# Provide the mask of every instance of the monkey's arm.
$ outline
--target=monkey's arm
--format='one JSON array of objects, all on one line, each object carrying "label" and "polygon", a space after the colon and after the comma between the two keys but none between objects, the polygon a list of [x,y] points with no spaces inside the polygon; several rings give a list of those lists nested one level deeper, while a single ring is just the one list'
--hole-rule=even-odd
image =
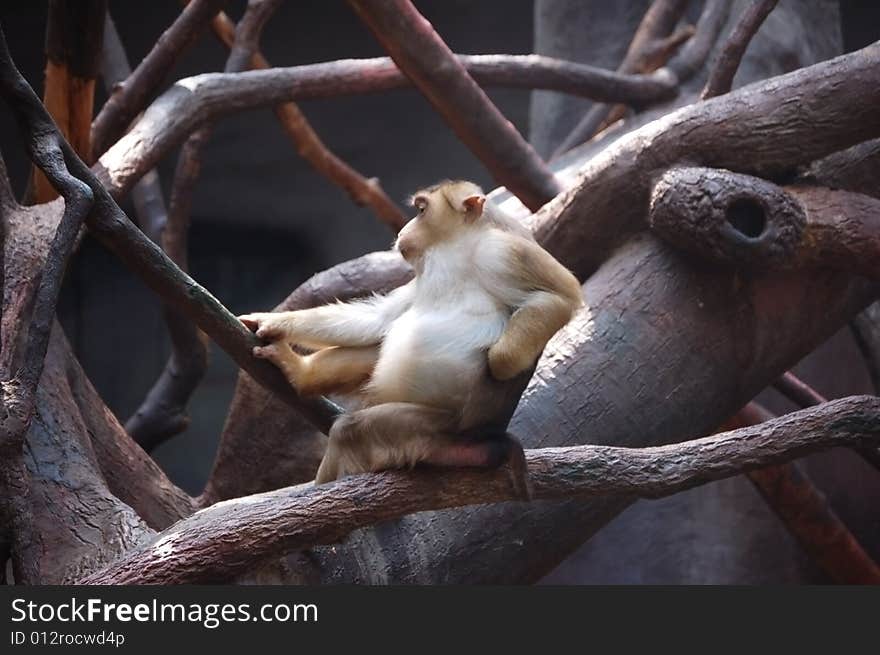
[{"label": "monkey's arm", "polygon": [[488,351],[490,373],[498,380],[508,380],[531,367],[540,355],[549,339],[569,321],[576,310],[583,305],[581,285],[571,272],[537,244],[518,238],[512,238],[509,255],[503,265],[503,275],[508,281],[506,285],[500,285],[502,301],[515,309],[501,337]]},{"label": "monkey's arm", "polygon": [[411,282],[386,295],[345,303],[337,303],[309,309],[286,312],[244,314],[238,318],[260,338],[270,341],[282,340],[313,349],[319,349],[334,346],[372,346],[380,343],[390,323],[401,315],[411,305],[415,284]]}]

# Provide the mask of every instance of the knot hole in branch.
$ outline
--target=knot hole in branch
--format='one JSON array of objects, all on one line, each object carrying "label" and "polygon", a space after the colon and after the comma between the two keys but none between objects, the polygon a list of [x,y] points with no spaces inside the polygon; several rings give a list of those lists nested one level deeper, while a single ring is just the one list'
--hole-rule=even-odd
[{"label": "knot hole in branch", "polygon": [[732,227],[749,239],[755,239],[761,236],[767,225],[765,210],[762,204],[752,199],[740,198],[731,203],[727,209],[726,214],[727,220]]}]

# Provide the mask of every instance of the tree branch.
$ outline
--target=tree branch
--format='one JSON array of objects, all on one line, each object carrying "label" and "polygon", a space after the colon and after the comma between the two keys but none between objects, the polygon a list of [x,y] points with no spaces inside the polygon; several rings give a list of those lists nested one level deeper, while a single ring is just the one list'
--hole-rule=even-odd
[{"label": "tree branch", "polygon": [[874,389],[874,393],[880,395],[880,302],[875,302],[854,318],[850,325],[855,339],[864,359]]},{"label": "tree branch", "polygon": [[[242,110],[275,105],[291,100],[323,98],[370,93],[407,87],[411,84],[388,57],[345,60],[285,68],[253,71],[232,76],[222,73],[208,73],[180,80],[153,102],[133,128],[102,157],[95,171],[116,198],[123,196],[133,183],[200,124]],[[627,77],[578,64],[574,64],[536,55],[459,55],[458,58],[479,84],[493,84],[498,80],[512,83],[531,78],[541,88],[572,92],[580,90],[582,95],[616,101],[628,89],[641,91],[644,87],[642,76],[628,76],[635,84],[627,83]],[[676,91],[659,78],[655,87],[664,97]],[[605,99],[596,90],[606,88],[615,95]]]},{"label": "tree branch", "polygon": [[880,278],[880,200],[856,193],[813,187],[793,186],[782,188],[759,178],[709,168],[676,168],[664,173],[654,187],[649,221],[654,232],[679,248],[713,262],[747,267],[753,270],[812,267],[827,267],[850,271],[876,279]]},{"label": "tree branch", "polygon": [[[93,205],[93,192],[69,171],[70,157],[75,157],[40,101],[15,68],[6,44],[5,36],[0,28],[0,93],[17,122],[29,156],[64,199],[64,212],[49,246],[45,261],[36,280],[27,280],[22,294],[27,296],[34,287],[33,299],[26,298],[19,305],[24,314],[16,328],[27,334],[23,346],[19,352],[19,340],[5,333],[3,341],[13,352],[3,354],[3,368],[0,372],[0,453],[3,464],[0,471],[4,507],[0,513],[11,519],[13,563],[16,579],[24,582],[36,580],[35,564],[26,556],[34,544],[35,533],[30,517],[28,474],[24,459],[24,439],[34,413],[37,388],[43,369],[57,302],[65,269],[80,227]],[[4,215],[4,285],[5,279],[6,220]],[[30,306],[30,321],[25,317]]]},{"label": "tree branch", "polygon": [[701,98],[706,99],[727,93],[731,90],[734,78],[743,56],[752,38],[776,5],[779,0],[755,0],[745,10],[723,46],[716,60],[708,81],[702,93]]},{"label": "tree branch", "polygon": [[[504,470],[485,472],[459,469],[408,472],[394,471],[348,477],[331,485],[307,485],[219,503],[181,522],[157,536],[153,542],[81,581],[86,584],[173,584],[224,581],[276,556],[320,544],[335,543],[355,529],[419,511],[514,500],[515,493]],[[527,451],[527,463],[536,499],[617,495],[657,498],[808,453],[834,447],[876,443],[880,435],[880,398],[861,396],[838,400],[757,425],[678,444],[639,449],[604,446],[580,446]]]},{"label": "tree branch", "polygon": [[143,109],[148,99],[165,77],[179,56],[195,42],[202,30],[223,5],[226,0],[193,0],[184,9],[180,15],[160,37],[152,49],[129,77],[116,88],[98,114],[92,125],[92,156],[90,161],[94,161],[112,145],[124,132],[131,122]]},{"label": "tree branch", "polygon": [[[654,0],[644,15],[636,31],[617,72],[625,74],[642,73],[650,73],[661,67],[678,46],[694,34],[693,28],[680,31],[670,35],[687,6],[687,0]],[[611,106],[597,103],[593,105],[584,117],[556,148],[551,158],[557,157],[590,138],[601,129],[601,125],[613,122],[619,116],[622,105]]]},{"label": "tree branch", "polygon": [[562,190],[552,172],[477,84],[430,24],[408,0],[349,0],[351,6],[370,29],[400,69],[422,93],[464,144],[477,156],[498,182],[506,187],[534,212]]},{"label": "tree branch", "polygon": [[[208,356],[206,338],[191,322],[167,308],[164,312],[172,344],[172,353],[160,376],[149,391],[141,405],[126,423],[125,430],[147,453],[160,443],[184,430],[189,423],[186,403],[202,378],[207,367]],[[172,193],[172,212],[169,220],[157,172],[152,170],[134,186],[132,194],[138,221],[143,231],[154,243],[161,244],[168,255],[182,270],[186,270],[186,236],[189,218],[189,204],[182,210],[175,210],[177,178]],[[105,84],[108,90],[131,74],[127,56],[108,12],[104,32],[105,40],[102,67]],[[192,137],[184,146],[181,161],[186,160]]]}]

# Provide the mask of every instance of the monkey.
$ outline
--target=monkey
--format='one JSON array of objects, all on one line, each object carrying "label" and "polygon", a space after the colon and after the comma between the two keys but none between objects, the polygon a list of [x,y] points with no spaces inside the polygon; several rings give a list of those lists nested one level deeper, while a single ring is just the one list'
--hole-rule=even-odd
[{"label": "monkey", "polygon": [[[244,314],[238,318],[268,345],[254,346],[253,355],[274,362],[299,394],[357,393],[363,406],[336,419],[329,432],[328,446],[314,480],[318,485],[354,473],[412,466],[419,463],[447,466],[495,467],[509,461],[518,495],[530,497],[522,447],[506,428],[547,342],[583,304],[582,289],[576,277],[535,241],[530,231],[499,208],[491,205],[478,185],[465,181],[445,181],[416,192],[409,201],[418,213],[398,233],[394,247],[413,268],[415,279],[385,295],[288,312]],[[292,344],[314,352],[304,355],[293,350]]]}]

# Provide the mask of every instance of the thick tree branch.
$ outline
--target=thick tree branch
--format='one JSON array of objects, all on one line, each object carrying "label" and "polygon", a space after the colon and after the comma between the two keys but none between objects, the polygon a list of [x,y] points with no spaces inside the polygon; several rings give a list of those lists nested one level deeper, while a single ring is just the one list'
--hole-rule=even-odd
[{"label": "thick tree branch", "polygon": [[778,0],[754,0],[745,10],[724,44],[715,62],[708,81],[702,93],[701,98],[706,99],[727,93],[731,90],[734,78],[743,56],[754,35],[777,4]]},{"label": "thick tree branch", "polygon": [[[36,531],[31,520],[29,476],[24,459],[24,439],[34,413],[38,383],[42,374],[57,302],[65,269],[79,230],[93,203],[93,191],[68,170],[74,156],[40,101],[18,72],[11,59],[2,30],[0,30],[0,93],[17,122],[30,158],[64,199],[64,212],[50,244],[40,274],[25,282],[24,299],[18,305],[21,314],[13,327],[7,319],[5,327],[27,334],[23,345],[14,335],[3,334],[3,343],[13,351],[3,353],[3,366],[0,372],[0,430],[0,484],[3,492],[1,513],[11,521],[12,532],[10,538],[16,579],[25,582],[38,580],[35,563],[30,555],[35,543]],[[6,245],[6,220],[4,216],[4,260]],[[34,288],[32,299],[28,298]]]},{"label": "thick tree branch", "polygon": [[430,24],[415,8],[409,0],[350,0],[350,4],[370,29],[400,69],[422,93],[464,144],[477,156],[498,182],[506,187],[534,212],[562,190],[552,172],[478,85]]},{"label": "thick tree branch", "polygon": [[181,14],[160,37],[153,48],[141,62],[130,76],[115,89],[95,119],[92,126],[92,156],[90,161],[94,161],[112,145],[124,132],[131,122],[144,108],[148,99],[165,77],[177,59],[198,37],[203,29],[224,4],[226,0],[194,0],[184,8]]},{"label": "thick tree branch", "polygon": [[861,194],[818,187],[792,186],[783,188],[756,177],[707,168],[676,168],[662,175],[653,190],[650,217],[651,229],[675,246],[713,262],[758,269],[801,268],[807,266],[833,268],[850,271],[880,280],[880,200]]},{"label": "thick tree branch", "polygon": [[65,209],[48,252],[45,265],[37,285],[23,358],[14,374],[27,394],[33,395],[41,373],[64,271],[81,225],[92,207],[93,194],[90,188],[68,170],[69,157],[65,150],[66,143],[40,101],[20,75],[10,57],[2,31],[0,31],[0,94],[9,107],[25,140],[25,146],[31,159],[44,173],[55,189],[64,197]]},{"label": "thick tree branch", "polygon": [[[171,527],[146,547],[132,552],[110,566],[81,580],[87,584],[173,584],[223,581],[273,557],[292,551],[336,542],[355,529],[419,511],[514,500],[514,493],[506,471],[479,472],[460,469],[406,472],[394,471],[349,477],[330,485],[307,485],[219,503]],[[580,446],[527,451],[527,461],[536,499],[620,495],[653,498],[665,496],[712,481],[835,446],[854,446],[880,440],[880,398],[863,396],[842,399],[753,426],[674,445],[637,449],[603,446]]]},{"label": "thick tree branch", "polygon": [[[837,515],[825,497],[794,461],[769,467],[752,470],[746,474],[764,499],[811,558],[837,584],[880,584],[880,568],[864,550],[859,542]],[[751,402],[721,428],[728,430],[772,420],[776,417],[760,405]]]}]

